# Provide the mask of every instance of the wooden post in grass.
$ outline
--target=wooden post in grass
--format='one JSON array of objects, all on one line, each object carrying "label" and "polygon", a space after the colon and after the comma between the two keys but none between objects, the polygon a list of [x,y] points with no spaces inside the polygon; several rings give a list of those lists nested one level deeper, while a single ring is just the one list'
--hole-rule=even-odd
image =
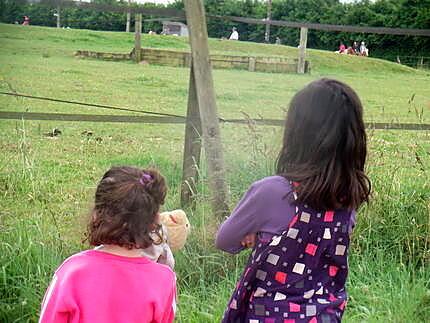
[{"label": "wooden post in grass", "polygon": [[300,38],[299,53],[297,71],[298,74],[304,74],[305,72],[305,60],[306,54],[307,36],[308,28],[302,27],[301,26],[300,33]]},{"label": "wooden post in grass", "polygon": [[248,71],[253,72],[255,71],[256,62],[256,58],[254,57],[249,57],[248,60]]},{"label": "wooden post in grass", "polygon": [[212,208],[215,215],[221,217],[228,214],[228,191],[225,176],[223,153],[220,136],[220,130],[217,113],[217,109],[210,62],[208,44],[208,39],[204,7],[202,0],[184,0],[188,28],[190,32],[189,36],[191,47],[192,62],[197,101],[199,107],[203,138],[203,142],[208,170],[209,184],[211,195]]},{"label": "wooden post in grass", "polygon": [[130,12],[127,12],[126,29],[126,33],[129,33],[130,32],[130,28],[131,14]]},{"label": "wooden post in grass", "polygon": [[[126,32],[129,33],[130,31],[130,24],[131,18],[131,14],[128,10],[126,18],[127,19],[126,22]],[[128,6],[130,6],[131,0],[128,0]]]},{"label": "wooden post in grass", "polygon": [[60,18],[61,10],[60,5],[57,6],[56,19],[57,17],[56,22],[57,28],[60,28],[61,26],[61,16]]},{"label": "wooden post in grass", "polygon": [[134,56],[136,63],[139,63],[141,60],[141,39],[142,19],[142,14],[136,14],[135,19],[135,53],[134,51],[135,57]]},{"label": "wooden post in grass", "polygon": [[[268,22],[272,19],[271,18],[272,0],[267,0],[267,14],[266,19]],[[270,43],[270,25],[271,24],[267,23],[265,29],[265,41],[266,43]]]},{"label": "wooden post in grass", "polygon": [[423,69],[423,64],[424,66],[423,61],[423,57],[422,56],[418,64],[417,65],[418,70],[419,68]]},{"label": "wooden post in grass", "polygon": [[181,206],[184,207],[190,205],[195,207],[196,182],[197,184],[200,163],[201,147],[201,137],[202,135],[200,115],[193,68],[191,63],[189,85],[189,90],[185,136],[183,159],[183,171],[181,193]]}]

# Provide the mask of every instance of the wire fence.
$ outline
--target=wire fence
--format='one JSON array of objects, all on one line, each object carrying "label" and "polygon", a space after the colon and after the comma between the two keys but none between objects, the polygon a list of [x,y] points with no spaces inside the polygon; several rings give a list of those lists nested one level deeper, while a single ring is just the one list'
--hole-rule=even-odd
[{"label": "wire fence", "polygon": [[[99,104],[67,100],[22,94],[11,92],[0,91],[0,95],[19,97],[27,99],[41,100],[59,103],[71,104],[92,107],[98,109],[106,109],[144,114],[144,116],[128,115],[111,115],[89,114],[75,114],[53,113],[20,112],[12,111],[0,111],[0,119],[9,120],[35,120],[44,121],[48,120],[57,121],[95,122],[132,123],[163,124],[185,124],[187,119],[186,116],[174,114],[156,112],[144,110],[125,108]],[[390,130],[411,130],[426,131],[430,130],[430,124],[420,123],[399,123],[391,122],[385,123],[372,122],[366,123],[366,127],[371,129]],[[272,126],[282,127],[285,123],[285,120],[275,119],[267,119],[263,118],[255,119],[250,118],[240,119],[229,119],[218,117],[220,123],[245,124],[253,123],[257,125]]]},{"label": "wire fence", "polygon": [[421,55],[414,56],[402,55],[398,55],[396,56],[384,57],[384,59],[403,65],[419,69],[430,69],[430,57],[428,56],[419,56]]}]

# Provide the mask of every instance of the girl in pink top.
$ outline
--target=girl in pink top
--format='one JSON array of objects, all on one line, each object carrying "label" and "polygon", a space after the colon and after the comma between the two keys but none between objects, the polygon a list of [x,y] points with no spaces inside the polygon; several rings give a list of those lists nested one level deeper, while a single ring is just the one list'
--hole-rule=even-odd
[{"label": "girl in pink top", "polygon": [[141,255],[141,250],[156,242],[152,238],[159,228],[157,219],[160,205],[164,203],[166,192],[165,180],[158,171],[151,169],[143,170],[132,167],[113,167],[102,177],[95,194],[95,204],[88,227],[87,238],[90,244],[97,248],[78,253],[66,259],[56,271],[44,298],[39,322],[97,323],[122,322],[132,323],[137,322],[173,322],[175,313],[175,298],[176,294],[175,275],[168,266],[156,263]]}]

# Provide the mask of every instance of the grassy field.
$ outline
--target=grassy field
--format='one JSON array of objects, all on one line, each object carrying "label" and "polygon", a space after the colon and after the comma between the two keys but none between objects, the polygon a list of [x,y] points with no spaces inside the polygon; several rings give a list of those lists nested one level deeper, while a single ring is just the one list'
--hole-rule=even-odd
[{"label": "grassy field", "polygon": [[[54,270],[64,258],[86,247],[81,241],[96,182],[107,168],[114,164],[157,165],[169,181],[170,190],[165,209],[178,208],[184,129],[184,125],[164,125],[19,121],[0,120],[0,322],[36,322],[41,299]],[[370,131],[368,172],[373,184],[372,202],[359,210],[358,224],[353,237],[348,287],[350,296],[344,322],[425,322],[430,316],[430,133],[425,131]],[[188,69],[78,59],[73,56],[75,49],[117,52],[130,52],[133,42],[131,34],[14,26],[0,24],[0,91],[15,90],[22,93],[185,115],[189,73]],[[323,51],[308,50],[313,72],[309,75],[270,74],[230,70],[214,70],[214,77],[219,113],[222,117],[243,118],[245,114],[255,117],[283,118],[291,96],[306,83],[321,77],[332,77],[345,81],[357,90],[364,104],[366,121],[429,123],[430,93],[430,74],[383,61],[358,57],[346,57]],[[235,257],[214,250],[213,241],[218,221],[211,215],[203,161],[197,210],[186,210],[194,229],[185,250],[176,254],[179,292],[178,322],[215,322],[219,320],[247,255]],[[272,174],[274,161],[279,148],[282,128],[223,124],[221,128],[232,206],[254,180]],[[20,111],[107,114],[111,111],[0,96],[0,111]],[[244,54],[295,56],[297,49],[291,47],[215,40],[210,39],[211,52]],[[187,40],[177,37],[143,35],[143,46],[188,50]],[[62,130],[61,136],[53,138],[44,135],[56,126]],[[93,131],[93,137],[85,136],[84,131]]]}]

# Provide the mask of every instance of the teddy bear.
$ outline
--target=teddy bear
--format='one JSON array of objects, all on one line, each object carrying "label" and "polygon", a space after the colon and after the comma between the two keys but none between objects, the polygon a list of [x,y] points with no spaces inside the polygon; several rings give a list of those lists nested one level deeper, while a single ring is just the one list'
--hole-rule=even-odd
[{"label": "teddy bear", "polygon": [[161,226],[161,241],[154,236],[154,243],[149,247],[142,250],[143,255],[159,263],[167,265],[173,270],[175,262],[172,251],[178,251],[183,247],[190,232],[191,227],[185,212],[179,209],[178,210],[168,211],[160,213],[159,216],[158,221]]},{"label": "teddy bear", "polygon": [[185,243],[190,232],[191,227],[185,212],[180,209],[169,211],[160,213],[160,223],[166,228],[167,234],[167,243],[172,250],[172,251],[176,251],[182,249]]}]

